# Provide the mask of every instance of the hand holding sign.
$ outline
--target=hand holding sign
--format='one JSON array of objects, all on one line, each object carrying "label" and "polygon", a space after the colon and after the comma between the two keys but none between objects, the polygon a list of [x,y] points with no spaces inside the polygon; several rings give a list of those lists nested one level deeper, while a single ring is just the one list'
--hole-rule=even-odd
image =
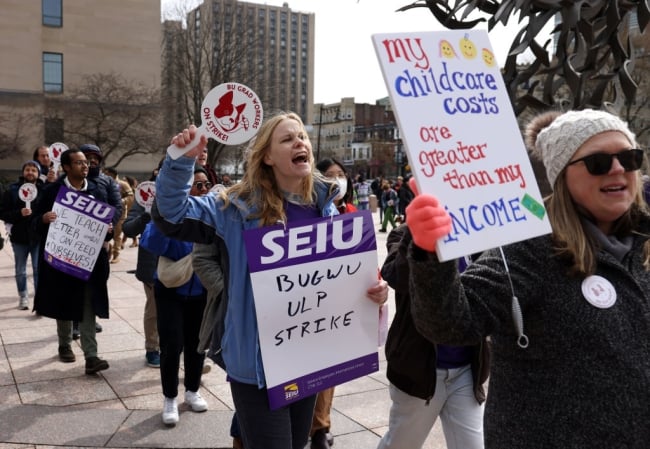
[{"label": "hand holding sign", "polygon": [[20,186],[18,191],[18,195],[21,200],[25,202],[25,209],[31,209],[31,202],[38,196],[38,191],[36,185],[32,183],[25,183]]},{"label": "hand holding sign", "polygon": [[430,252],[436,252],[436,241],[446,235],[451,231],[451,217],[440,203],[437,198],[432,195],[426,194],[419,194],[414,177],[408,184],[416,195],[406,209],[406,220],[414,241],[417,246]]},{"label": "hand holding sign", "polygon": [[208,92],[202,103],[201,109],[202,123],[198,128],[192,140],[182,147],[173,144],[168,147],[167,152],[175,160],[198,145],[202,136],[211,137],[221,143],[229,145],[237,145],[247,141],[256,134],[263,120],[263,111],[261,102],[256,94],[246,86],[238,83],[225,83],[217,86]]}]

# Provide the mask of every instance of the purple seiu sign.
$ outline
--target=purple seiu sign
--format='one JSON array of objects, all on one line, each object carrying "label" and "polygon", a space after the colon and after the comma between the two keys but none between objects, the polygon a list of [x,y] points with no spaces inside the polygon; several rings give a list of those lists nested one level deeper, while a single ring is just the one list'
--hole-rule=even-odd
[{"label": "purple seiu sign", "polygon": [[60,271],[83,280],[88,280],[93,270],[115,211],[114,207],[93,198],[85,193],[72,190],[62,186],[59,190],[52,209],[57,215],[56,220],[50,224],[44,250],[44,258],[51,266]]},{"label": "purple seiu sign", "polygon": [[[270,406],[274,410],[322,390],[378,370],[377,339],[378,307],[366,297],[366,290],[377,282],[377,261],[376,244],[372,216],[369,210],[331,217],[292,222],[287,226],[270,226],[246,231],[244,235],[255,303],[260,342]],[[320,355],[316,358],[312,356],[316,352]]]}]

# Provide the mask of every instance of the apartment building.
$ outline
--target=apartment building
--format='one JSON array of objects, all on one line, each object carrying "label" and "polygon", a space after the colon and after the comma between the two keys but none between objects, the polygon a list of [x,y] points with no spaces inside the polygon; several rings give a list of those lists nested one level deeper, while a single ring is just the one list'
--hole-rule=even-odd
[{"label": "apartment building", "polygon": [[[187,14],[185,39],[190,39],[189,53],[194,55],[191,63],[195,64],[196,70],[202,70],[201,91],[206,92],[212,87],[225,82],[239,82],[251,88],[260,98],[267,116],[275,111],[292,111],[298,113],[306,123],[311,116],[313,105],[314,77],[315,14],[311,13],[294,11],[285,2],[282,7],[232,0],[206,0]],[[176,51],[184,46],[171,42],[165,45],[165,61],[174,57]],[[179,34],[179,27],[171,23],[165,23],[165,40]],[[197,73],[188,73],[185,79],[176,82],[196,82]],[[186,86],[191,93],[198,91],[196,86]],[[171,111],[172,116],[180,116],[177,112]]]},{"label": "apartment building", "polygon": [[315,104],[310,137],[316,159],[334,157],[341,161],[352,174],[362,173],[366,178],[376,177],[380,174],[395,176],[403,174],[406,161],[399,130],[388,97],[378,100],[375,104],[355,103],[354,97],[343,97],[340,102],[329,104]]},{"label": "apartment building", "polygon": [[[0,165],[0,171],[14,172],[26,159],[30,159],[35,146],[61,141],[72,147],[83,142],[67,142],[63,130],[66,118],[53,113],[53,107],[70,100],[68,94],[87,75],[114,72],[131,81],[153,88],[160,88],[161,54],[160,0],[125,0],[115,1],[93,0],[2,0],[0,19],[0,57],[3,62],[0,66]],[[123,166],[133,172],[151,170],[152,161],[159,159],[159,155],[155,157],[135,157]]]}]

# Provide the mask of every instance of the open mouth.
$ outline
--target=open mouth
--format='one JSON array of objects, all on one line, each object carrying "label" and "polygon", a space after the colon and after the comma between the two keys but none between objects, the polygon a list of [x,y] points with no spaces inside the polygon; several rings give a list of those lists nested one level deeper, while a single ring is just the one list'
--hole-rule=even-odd
[{"label": "open mouth", "polygon": [[302,164],[310,162],[306,154],[302,154],[293,158],[292,161],[293,164]]}]

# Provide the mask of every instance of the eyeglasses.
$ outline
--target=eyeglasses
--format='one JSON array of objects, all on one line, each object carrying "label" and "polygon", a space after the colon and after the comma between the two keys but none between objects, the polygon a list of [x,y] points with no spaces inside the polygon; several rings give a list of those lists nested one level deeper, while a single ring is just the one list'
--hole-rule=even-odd
[{"label": "eyeglasses", "polygon": [[89,166],[89,162],[85,160],[74,160],[76,161],[72,161],[72,164],[79,166]]},{"label": "eyeglasses", "polygon": [[204,187],[207,191],[208,190],[212,187],[213,184],[211,182],[207,181],[196,181],[198,182],[194,182],[193,185],[195,187],[199,190],[203,190]]},{"label": "eyeglasses", "polygon": [[595,153],[572,161],[567,164],[567,166],[583,161],[587,170],[592,175],[603,175],[608,173],[611,169],[613,162],[613,158],[617,159],[626,172],[639,170],[643,162],[643,150],[639,149],[628,149],[613,154],[607,153]]}]

